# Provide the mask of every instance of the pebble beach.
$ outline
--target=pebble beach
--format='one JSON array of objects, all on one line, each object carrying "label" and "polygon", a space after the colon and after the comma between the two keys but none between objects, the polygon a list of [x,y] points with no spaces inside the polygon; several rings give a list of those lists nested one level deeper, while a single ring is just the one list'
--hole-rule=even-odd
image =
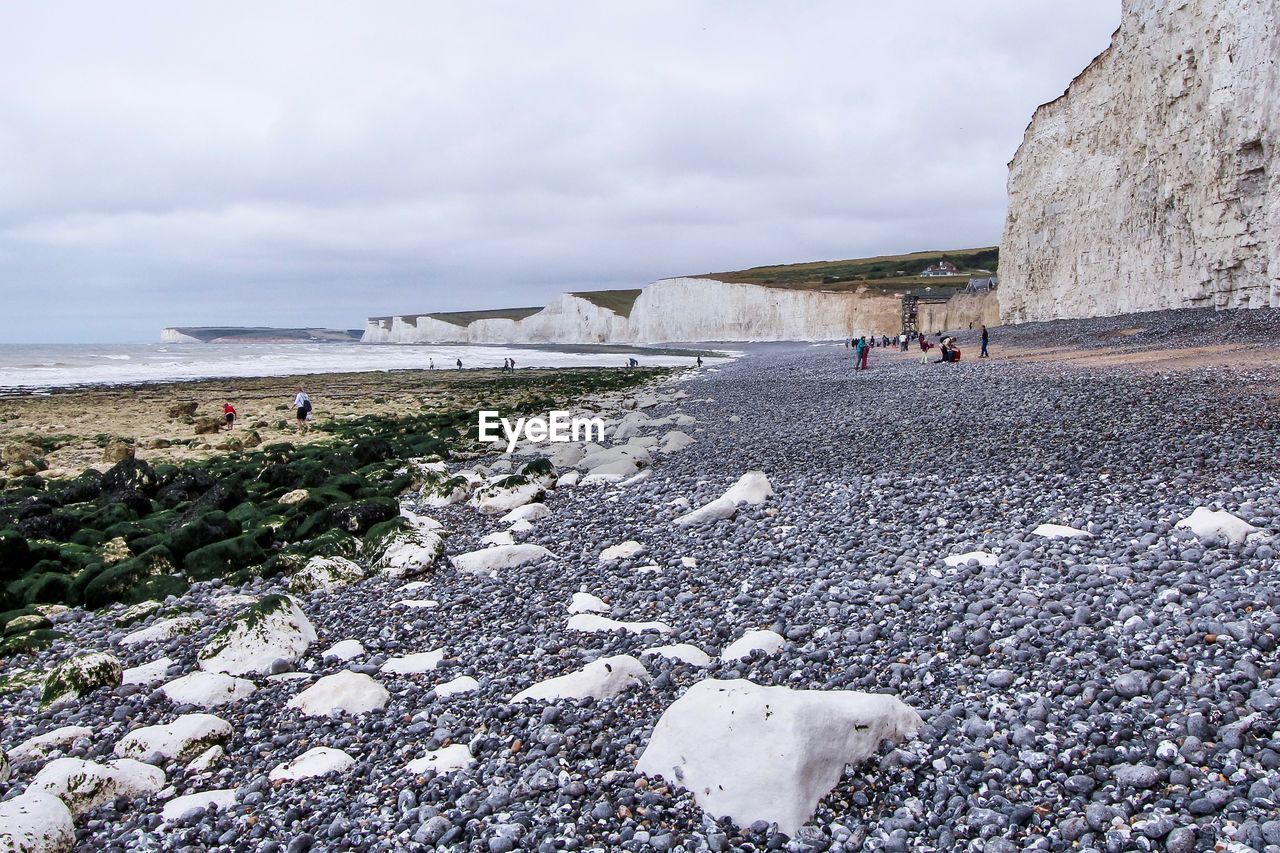
[{"label": "pebble beach", "polygon": [[[1280,851],[1280,576],[1280,366],[1271,353],[1280,311],[1170,312],[992,330],[992,359],[977,360],[976,331],[960,332],[960,364],[921,364],[919,351],[874,350],[865,373],[839,345],[781,344],[748,347],[743,357],[579,404],[609,422],[609,440],[593,446],[522,444],[513,456],[481,448],[426,465],[428,485],[399,496],[417,547],[442,552],[401,563],[362,549],[344,555],[351,573],[308,562],[309,584],[279,575],[233,584],[215,578],[145,609],[46,609],[63,640],[0,662],[9,687],[0,696],[0,744],[9,754],[0,809],[52,778],[50,763],[74,758],[128,775],[73,818],[76,850],[507,850]],[[818,791],[801,826],[705,809],[720,778],[697,790],[638,766],[664,713],[707,679],[830,693],[857,691],[894,697],[917,716]],[[295,642],[258,669],[210,665],[209,648],[240,611],[277,594],[290,597]],[[68,700],[42,704],[43,676],[71,655],[110,654],[123,672]],[[794,798],[804,773],[771,758],[765,740],[742,748],[756,809]],[[219,721],[175,748],[136,733],[199,715]],[[830,742],[799,736],[802,759],[820,764]]]}]

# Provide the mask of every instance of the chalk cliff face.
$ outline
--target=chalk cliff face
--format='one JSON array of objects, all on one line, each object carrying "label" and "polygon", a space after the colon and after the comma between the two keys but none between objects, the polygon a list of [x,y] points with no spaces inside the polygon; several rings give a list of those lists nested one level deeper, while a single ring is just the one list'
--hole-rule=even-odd
[{"label": "chalk cliff face", "polygon": [[626,316],[573,294],[563,294],[539,312],[519,320],[485,319],[460,326],[423,316],[370,318],[363,339],[366,343],[641,343],[713,341],[832,340],[857,334],[896,334],[901,328],[900,298],[894,295],[791,290],[697,278],[677,278],[658,281],[643,289]]},{"label": "chalk cliff face", "polygon": [[1001,313],[1005,322],[1106,315],[1179,307],[1280,307],[1280,5],[1274,0],[1124,0],[1122,22],[1109,47],[1080,74],[1062,97],[1037,109],[1009,171],[1009,212],[1001,248]]}]

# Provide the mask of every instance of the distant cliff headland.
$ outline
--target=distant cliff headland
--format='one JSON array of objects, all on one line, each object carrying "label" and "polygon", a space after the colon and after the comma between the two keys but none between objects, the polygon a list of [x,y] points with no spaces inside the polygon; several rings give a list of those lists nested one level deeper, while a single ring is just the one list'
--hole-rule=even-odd
[{"label": "distant cliff headland", "polygon": [[904,328],[904,299],[920,329],[941,329],[954,322],[996,322],[999,312],[991,287],[998,260],[998,248],[920,252],[903,255],[783,265],[659,280],[641,289],[565,292],[545,306],[461,312],[437,312],[370,317],[362,338],[365,343],[642,343],[716,341],[831,340],[858,334],[896,334]]},{"label": "distant cliff headland", "polygon": [[161,331],[161,343],[237,343],[241,344],[262,343],[350,343],[359,341],[363,333],[359,330],[340,330],[313,328],[230,327],[168,327]]}]

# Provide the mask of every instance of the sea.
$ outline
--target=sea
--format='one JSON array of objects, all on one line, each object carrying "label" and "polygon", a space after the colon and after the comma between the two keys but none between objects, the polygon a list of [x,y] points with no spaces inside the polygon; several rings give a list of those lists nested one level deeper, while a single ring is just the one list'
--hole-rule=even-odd
[{"label": "sea", "polygon": [[[517,368],[624,366],[634,357],[643,366],[691,366],[697,355],[691,351],[616,347],[543,347],[451,345],[371,345],[336,343],[186,344],[158,344],[0,344],[0,393],[38,393],[67,388],[200,379],[425,369],[434,362],[435,369],[455,369],[459,358],[465,368],[501,368],[505,358],[514,359]],[[708,364],[722,359],[704,356]]]}]

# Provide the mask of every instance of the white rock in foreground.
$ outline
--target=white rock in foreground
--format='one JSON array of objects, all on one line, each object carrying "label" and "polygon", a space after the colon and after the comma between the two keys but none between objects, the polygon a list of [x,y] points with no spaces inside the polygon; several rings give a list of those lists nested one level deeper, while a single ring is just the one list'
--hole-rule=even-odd
[{"label": "white rock in foreground", "polygon": [[636,634],[652,631],[664,634],[670,633],[673,629],[668,625],[659,621],[637,622],[631,622],[615,620],[595,614],[584,613],[573,615],[568,621],[567,628],[570,630],[593,633],[606,633],[618,630],[622,630]]},{"label": "white rock in foreground", "polygon": [[998,557],[988,552],[980,551],[974,551],[961,554],[951,555],[944,558],[944,565],[951,567],[965,565],[970,561],[976,561],[980,566],[987,567],[991,567],[997,565],[998,561]]},{"label": "white rock in foreground", "polygon": [[575,592],[567,611],[571,614],[584,613],[606,613],[611,609],[605,602],[595,595],[583,592]]},{"label": "white rock in foreground", "polygon": [[189,704],[204,708],[212,708],[237,701],[251,695],[256,689],[251,681],[221,673],[197,671],[173,680],[163,685],[160,689],[170,700],[177,704]]},{"label": "white rock in foreground", "polygon": [[636,768],[640,772],[661,777],[692,792],[699,806],[711,816],[728,816],[743,827],[759,820],[778,823],[781,832],[792,835],[811,818],[819,800],[833,789],[846,765],[859,763],[876,754],[881,740],[898,742],[914,733],[922,723],[916,712],[893,696],[843,691],[792,690],[785,687],[764,687],[745,680],[711,680],[695,684],[663,713]]},{"label": "white rock in foreground", "polygon": [[738,660],[747,658],[755,651],[760,651],[767,655],[772,655],[781,650],[785,643],[785,638],[772,630],[750,630],[723,650],[721,654],[722,660]]},{"label": "white rock in foreground", "polygon": [[390,694],[379,682],[367,675],[346,670],[324,677],[288,701],[287,707],[300,709],[307,716],[328,716],[343,713],[356,715],[382,709],[390,699]]},{"label": "white rock in foreground", "polygon": [[1033,530],[1033,535],[1051,539],[1063,539],[1088,537],[1092,535],[1086,531],[1067,526],[1054,524],[1042,524]]},{"label": "white rock in foreground", "polygon": [[294,601],[287,596],[270,595],[237,614],[224,629],[215,634],[199,653],[199,665],[202,670],[241,675],[267,672],[275,660],[297,661],[317,637],[315,629]]},{"label": "white rock in foreground", "polygon": [[599,700],[615,696],[635,685],[649,682],[649,675],[641,663],[629,654],[596,659],[578,671],[537,683],[517,694],[511,699],[512,703],[530,700],[551,701],[559,699],[581,699],[589,697]]},{"label": "white rock in foreground", "polygon": [[603,549],[599,556],[600,562],[609,562],[632,557],[644,551],[646,547],[634,540],[629,540]]},{"label": "white rock in foreground", "polygon": [[440,774],[462,770],[477,762],[471,754],[469,747],[459,744],[453,744],[436,750],[430,751],[422,758],[412,761],[404,768],[409,772],[415,774],[422,774],[430,770],[434,770]]},{"label": "white rock in foreground", "polygon": [[216,744],[223,743],[232,736],[233,730],[228,722],[216,716],[202,713],[193,713],[179,716],[169,724],[143,727],[127,733],[116,745],[115,754],[124,758],[142,759],[157,753],[167,759],[182,762],[189,761]]},{"label": "white rock in foreground", "polygon": [[72,850],[76,841],[72,814],[61,800],[46,791],[30,790],[10,800],[0,803],[0,851],[16,853],[61,853]]},{"label": "white rock in foreground", "polygon": [[118,659],[108,653],[92,652],[72,657],[57,664],[45,679],[41,706],[58,706],[72,701],[102,687],[113,688],[122,684],[123,670]]},{"label": "white rock in foreground", "polygon": [[379,671],[383,673],[402,675],[419,674],[435,670],[444,659],[444,648],[425,652],[415,653],[404,656],[390,658],[381,666]]},{"label": "white rock in foreground", "polygon": [[544,560],[555,559],[555,555],[542,546],[530,544],[496,546],[453,556],[451,560],[456,568],[463,573],[494,575],[498,570],[516,568]]},{"label": "white rock in foreground", "polygon": [[698,667],[708,666],[712,660],[711,656],[702,650],[691,644],[685,643],[674,644],[648,648],[641,652],[642,657],[649,656],[659,656],[689,664]]},{"label": "white rock in foreground", "polygon": [[124,669],[122,675],[122,684],[131,684],[150,685],[164,680],[168,669],[174,662],[170,657],[163,657],[149,663]]},{"label": "white rock in foreground", "polygon": [[480,543],[487,546],[494,546],[511,545],[515,544],[515,538],[509,531],[495,531],[484,536],[480,539]]},{"label": "white rock in foreground", "polygon": [[119,796],[136,797],[159,791],[165,785],[165,773],[162,769],[130,759],[114,760],[105,764],[73,758],[60,758],[51,762],[39,771],[26,789],[26,794],[41,793],[54,796],[63,802],[73,815],[78,816]]},{"label": "white rock in foreground", "polygon": [[1197,507],[1191,515],[1175,524],[1175,528],[1188,529],[1199,539],[1212,541],[1224,540],[1232,544],[1242,544],[1249,535],[1261,529],[1226,511],[1214,511],[1204,507]]},{"label": "white rock in foreground", "polygon": [[148,627],[137,630],[127,635],[120,640],[121,645],[131,646],[164,641],[180,636],[188,635],[198,631],[202,624],[203,618],[194,616],[180,616],[161,620]]},{"label": "white rock in foreground", "polygon": [[679,452],[695,442],[695,440],[685,432],[677,430],[673,430],[664,434],[661,444],[658,449],[662,454]]},{"label": "white rock in foreground", "polygon": [[737,513],[737,505],[732,499],[721,497],[710,502],[675,519],[674,523],[679,526],[692,526],[723,519],[732,518]]},{"label": "white rock in foreground", "polygon": [[202,791],[177,797],[165,803],[161,811],[161,818],[166,821],[174,821],[203,812],[214,806],[222,810],[234,805],[238,788]]},{"label": "white rock in foreground", "polygon": [[747,471],[739,480],[724,493],[722,497],[731,500],[736,504],[760,505],[775,494],[766,475],[763,471]]},{"label": "white rock in foreground", "polygon": [[424,573],[433,567],[444,552],[444,539],[438,532],[426,529],[416,529],[411,531],[402,531],[388,536],[376,547],[380,552],[372,565],[392,578],[406,577]]},{"label": "white rock in foreground", "polygon": [[336,643],[322,653],[322,658],[335,658],[344,662],[365,655],[365,648],[358,640],[348,639]]},{"label": "white rock in foreground", "polygon": [[289,577],[287,582],[290,589],[302,593],[308,593],[314,591],[332,591],[359,581],[365,577],[364,568],[348,559],[338,556],[327,557],[313,556],[307,562],[304,567]]},{"label": "white rock in foreground", "polygon": [[534,503],[519,507],[507,513],[499,521],[506,524],[514,524],[521,521],[533,522],[543,519],[551,515],[551,510],[543,503]]},{"label": "white rock in foreground", "polygon": [[545,496],[545,488],[537,482],[529,482],[512,486],[504,485],[500,482],[479,489],[470,501],[480,513],[489,515],[504,514],[516,508],[541,499]]},{"label": "white rock in foreground", "polygon": [[7,751],[8,758],[14,763],[20,763],[28,760],[42,758],[52,751],[62,749],[68,746],[75,740],[82,737],[90,737],[93,733],[93,729],[83,726],[64,726],[30,738]]},{"label": "white rock in foreground", "polygon": [[340,749],[325,747],[315,747],[288,761],[281,763],[271,770],[268,777],[270,781],[285,780],[295,780],[321,776],[343,771],[354,765],[354,759],[347,753]]},{"label": "white rock in foreground", "polygon": [[433,689],[439,699],[472,692],[479,689],[479,682],[472,676],[460,676],[449,681],[437,685]]}]

